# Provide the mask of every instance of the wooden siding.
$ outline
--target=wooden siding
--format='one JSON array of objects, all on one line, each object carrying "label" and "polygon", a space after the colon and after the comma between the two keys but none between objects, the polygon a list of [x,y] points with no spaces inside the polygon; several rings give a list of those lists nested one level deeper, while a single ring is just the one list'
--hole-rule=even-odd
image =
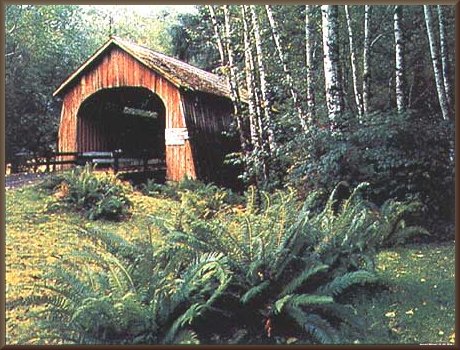
[{"label": "wooden siding", "polygon": [[204,93],[192,92],[182,92],[182,99],[184,106],[184,113],[192,147],[191,151],[194,157],[197,175],[201,179],[214,182],[220,185],[230,185],[235,184],[238,188],[237,177],[238,170],[234,166],[224,165],[224,158],[226,154],[240,150],[238,137],[230,137],[223,134],[223,131],[229,131],[233,120],[233,107],[229,99],[216,96]]},{"label": "wooden siding", "polygon": [[[121,49],[114,47],[103,56],[93,62],[93,66],[85,72],[67,88],[63,100],[58,140],[58,148],[59,152],[82,151],[99,147],[104,148],[103,139],[99,137],[96,130],[90,132],[83,118],[78,118],[78,111],[84,100],[101,89],[120,87],[144,87],[158,95],[164,103],[166,111],[166,128],[182,128],[186,127],[184,112],[184,108],[182,104],[180,91],[166,79],[146,67]],[[181,180],[185,176],[197,178],[191,143],[187,140],[183,146],[166,146],[166,178],[175,181]],[[76,138],[80,133],[81,137]]]}]

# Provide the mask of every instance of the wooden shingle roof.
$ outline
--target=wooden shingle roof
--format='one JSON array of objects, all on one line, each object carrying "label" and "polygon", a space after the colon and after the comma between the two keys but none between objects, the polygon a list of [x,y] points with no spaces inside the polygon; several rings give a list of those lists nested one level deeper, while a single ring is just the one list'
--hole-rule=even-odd
[{"label": "wooden shingle roof", "polygon": [[122,39],[118,37],[112,36],[104,45],[62,83],[54,92],[52,96],[56,96],[63,92],[72,82],[92,67],[92,63],[99,57],[103,55],[114,46],[119,47],[148,68],[160,74],[177,87],[187,90],[198,91],[231,98],[230,97],[230,90],[225,78],[203,70],[181,61],[147,48]]}]

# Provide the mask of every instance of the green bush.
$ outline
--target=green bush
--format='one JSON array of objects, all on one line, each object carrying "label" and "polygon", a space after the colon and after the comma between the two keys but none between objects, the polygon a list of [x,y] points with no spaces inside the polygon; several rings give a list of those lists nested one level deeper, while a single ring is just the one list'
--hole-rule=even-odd
[{"label": "green bush", "polygon": [[225,258],[218,254],[201,254],[185,268],[180,271],[169,269],[158,261],[154,253],[154,248],[149,240],[130,243],[117,235],[94,230],[90,231],[80,230],[81,238],[89,238],[95,243],[93,248],[75,252],[50,267],[44,283],[36,286],[39,293],[22,301],[22,305],[45,306],[44,310],[35,315],[39,334],[25,334],[20,343],[28,343],[34,339],[39,339],[46,333],[48,343],[55,344],[196,344],[199,340],[191,326],[195,319],[202,317],[212,306],[214,301],[225,289],[229,279]]},{"label": "green bush", "polygon": [[[174,223],[160,225],[167,240],[163,252],[165,258],[179,270],[188,264],[198,252],[202,253],[219,252],[227,258],[233,277],[226,300],[216,303],[218,308],[226,310],[226,318],[219,313],[195,330],[202,336],[205,332],[207,341],[223,342],[262,343],[326,343],[347,342],[339,337],[339,330],[342,324],[346,324],[357,332],[361,327],[350,306],[343,302],[344,292],[356,285],[377,281],[374,272],[374,259],[379,249],[403,240],[412,234],[426,233],[423,229],[416,227],[407,227],[403,219],[404,214],[416,207],[412,204],[388,202],[379,208],[362,198],[361,193],[366,184],[359,185],[349,198],[337,204],[336,191],[332,193],[324,209],[317,213],[317,193],[311,194],[300,209],[296,201],[294,192],[287,193],[279,192],[273,195],[262,193],[263,202],[256,212],[248,207],[245,215],[234,217],[239,235],[229,228],[228,222],[222,221],[217,217],[205,220],[186,202]],[[221,326],[222,321],[232,332],[224,332]]]},{"label": "green bush", "polygon": [[190,209],[201,214],[204,218],[208,218],[220,211],[233,205],[242,204],[244,199],[230,190],[221,188],[213,184],[206,184],[200,181],[185,178],[179,182],[170,182],[166,184],[160,184],[156,183],[152,180],[148,180],[147,183],[141,186],[141,192],[146,195],[164,197],[179,200]]},{"label": "green bush", "polygon": [[59,186],[59,196],[62,202],[75,209],[83,212],[91,220],[101,219],[114,220],[119,220],[127,215],[132,204],[127,195],[129,191],[128,187],[120,182],[114,175],[94,172],[90,166],[86,166],[82,168],[76,168],[67,174],[63,175],[63,179]]},{"label": "green bush", "polygon": [[446,236],[439,228],[441,223],[453,223],[454,213],[454,164],[450,154],[453,147],[454,127],[452,123],[436,116],[432,117],[423,116],[415,112],[405,114],[387,113],[372,113],[360,122],[353,116],[345,116],[338,123],[344,127],[333,133],[326,129],[312,127],[308,135],[304,135],[287,144],[285,154],[290,154],[291,167],[289,181],[307,194],[312,190],[324,190],[330,192],[335,183],[346,181],[352,188],[363,182],[368,182],[371,186],[369,193],[371,200],[380,205],[385,201],[392,198],[399,201],[418,200],[422,205],[419,211],[420,215],[413,218],[414,222],[432,229],[437,238],[452,238],[452,229]]}]

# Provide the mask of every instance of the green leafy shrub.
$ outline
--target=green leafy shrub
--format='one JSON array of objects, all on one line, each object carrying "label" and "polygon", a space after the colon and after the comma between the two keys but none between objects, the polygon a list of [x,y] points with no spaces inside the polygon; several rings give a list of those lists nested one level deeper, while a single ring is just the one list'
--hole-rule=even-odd
[{"label": "green leafy shrub", "polygon": [[332,133],[327,129],[312,127],[309,133],[288,143],[284,153],[291,154],[292,165],[290,172],[289,181],[307,194],[312,190],[324,190],[330,192],[335,183],[346,180],[352,188],[363,182],[368,182],[371,186],[369,193],[371,200],[380,205],[387,200],[392,198],[399,201],[418,200],[422,205],[413,221],[429,228],[436,234],[435,238],[452,238],[452,229],[447,236],[439,228],[442,223],[453,223],[454,211],[454,167],[451,151],[453,147],[454,125],[449,121],[444,121],[436,116],[423,116],[415,112],[404,114],[379,112],[370,114],[359,123],[355,116],[344,116],[338,123],[344,127],[339,131]]},{"label": "green leafy shrub", "polygon": [[65,175],[62,173],[56,173],[58,174],[53,174],[41,181],[38,186],[39,188],[48,192],[53,192],[58,189],[58,188],[62,183],[65,179]]},{"label": "green leafy shrub", "polygon": [[[317,202],[318,193],[312,193],[300,208],[294,192],[278,192],[273,195],[262,193],[262,204],[255,209],[248,206],[244,215],[235,216],[232,230],[228,223],[216,217],[206,220],[186,204],[174,223],[161,225],[166,241],[163,253],[171,263],[176,259],[176,269],[186,266],[198,252],[218,252],[226,256],[234,277],[226,300],[216,304],[228,313],[227,328],[234,331],[225,333],[219,327],[212,333],[216,320],[207,322],[198,333],[206,332],[209,341],[223,342],[264,343],[298,343],[336,343],[342,341],[339,337],[339,330],[342,324],[346,324],[357,332],[361,327],[350,306],[346,304],[346,293],[354,286],[376,281],[373,260],[379,249],[403,240],[412,234],[425,233],[422,228],[407,227],[403,219],[404,214],[414,209],[415,205],[389,201],[379,208],[363,199],[361,195],[367,184],[360,184],[348,198],[338,203],[337,190],[332,193],[323,210],[318,213]],[[223,323],[222,314],[215,315]]]},{"label": "green leafy shrub", "polygon": [[[159,263],[154,253],[154,248],[150,241],[127,242],[120,236],[94,230],[90,231],[80,230],[81,239],[88,238],[94,242],[94,248],[76,252],[51,267],[45,277],[45,282],[37,287],[40,293],[20,302],[24,305],[44,305],[45,309],[35,316],[40,334],[47,334],[48,341],[54,344],[70,343],[79,344],[195,344],[200,340],[191,327],[195,319],[205,314],[225,288],[229,281],[225,258],[220,254],[200,254],[185,268],[180,271],[174,271]],[[27,334],[21,342],[27,342],[41,336],[34,334]]]},{"label": "green leafy shrub", "polygon": [[162,197],[169,198],[177,200],[179,199],[176,188],[173,183],[169,184],[164,184],[156,183],[153,179],[148,179],[146,183],[145,183],[140,186],[140,190],[144,195]]},{"label": "green leafy shrub", "polygon": [[59,187],[59,191],[58,196],[62,202],[77,210],[83,211],[90,220],[102,219],[115,220],[119,220],[126,216],[132,204],[128,197],[129,188],[123,184],[113,175],[105,173],[96,173],[89,165],[82,168],[76,168],[70,172],[64,175]]},{"label": "green leafy shrub", "polygon": [[141,190],[145,195],[165,197],[181,201],[188,208],[201,215],[205,218],[209,218],[221,210],[228,208],[233,205],[242,204],[244,199],[229,189],[224,189],[212,184],[206,184],[200,181],[185,178],[181,181],[176,183],[172,182],[163,185],[150,180],[145,184],[141,186]]}]

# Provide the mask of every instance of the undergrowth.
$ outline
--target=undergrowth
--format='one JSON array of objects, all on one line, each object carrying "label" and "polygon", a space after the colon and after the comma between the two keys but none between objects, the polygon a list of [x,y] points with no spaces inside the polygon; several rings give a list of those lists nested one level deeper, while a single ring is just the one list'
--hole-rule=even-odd
[{"label": "undergrowth", "polygon": [[366,184],[359,185],[347,199],[339,201],[333,191],[324,209],[318,211],[315,192],[302,203],[298,203],[294,191],[261,194],[262,202],[256,205],[255,194],[251,189],[246,195],[246,206],[229,206],[221,190],[208,185],[198,184],[196,188],[178,190],[180,205],[178,210],[167,218],[152,217],[152,226],[159,230],[164,242],[155,243],[150,228],[141,239],[129,242],[119,236],[102,231],[79,230],[79,234],[94,241],[94,249],[76,251],[72,256],[63,257],[49,272],[36,297],[29,298],[22,303],[47,305],[37,319],[43,334],[48,334],[55,342],[120,344],[135,343],[206,343],[287,344],[346,343],[364,339],[363,324],[351,303],[356,287],[378,284],[375,262],[376,255],[383,247],[401,242],[410,235],[424,233],[424,229],[404,226],[404,214],[415,208],[414,204],[387,202],[379,209],[361,196]]},{"label": "undergrowth", "polygon": [[84,167],[78,167],[69,172],[51,177],[43,182],[41,186],[43,190],[54,191],[56,196],[59,200],[60,206],[64,206],[81,212],[90,220],[104,219],[117,221],[126,217],[132,204],[128,197],[128,193],[133,191],[128,185],[124,184],[112,174],[95,172],[89,164]]}]

